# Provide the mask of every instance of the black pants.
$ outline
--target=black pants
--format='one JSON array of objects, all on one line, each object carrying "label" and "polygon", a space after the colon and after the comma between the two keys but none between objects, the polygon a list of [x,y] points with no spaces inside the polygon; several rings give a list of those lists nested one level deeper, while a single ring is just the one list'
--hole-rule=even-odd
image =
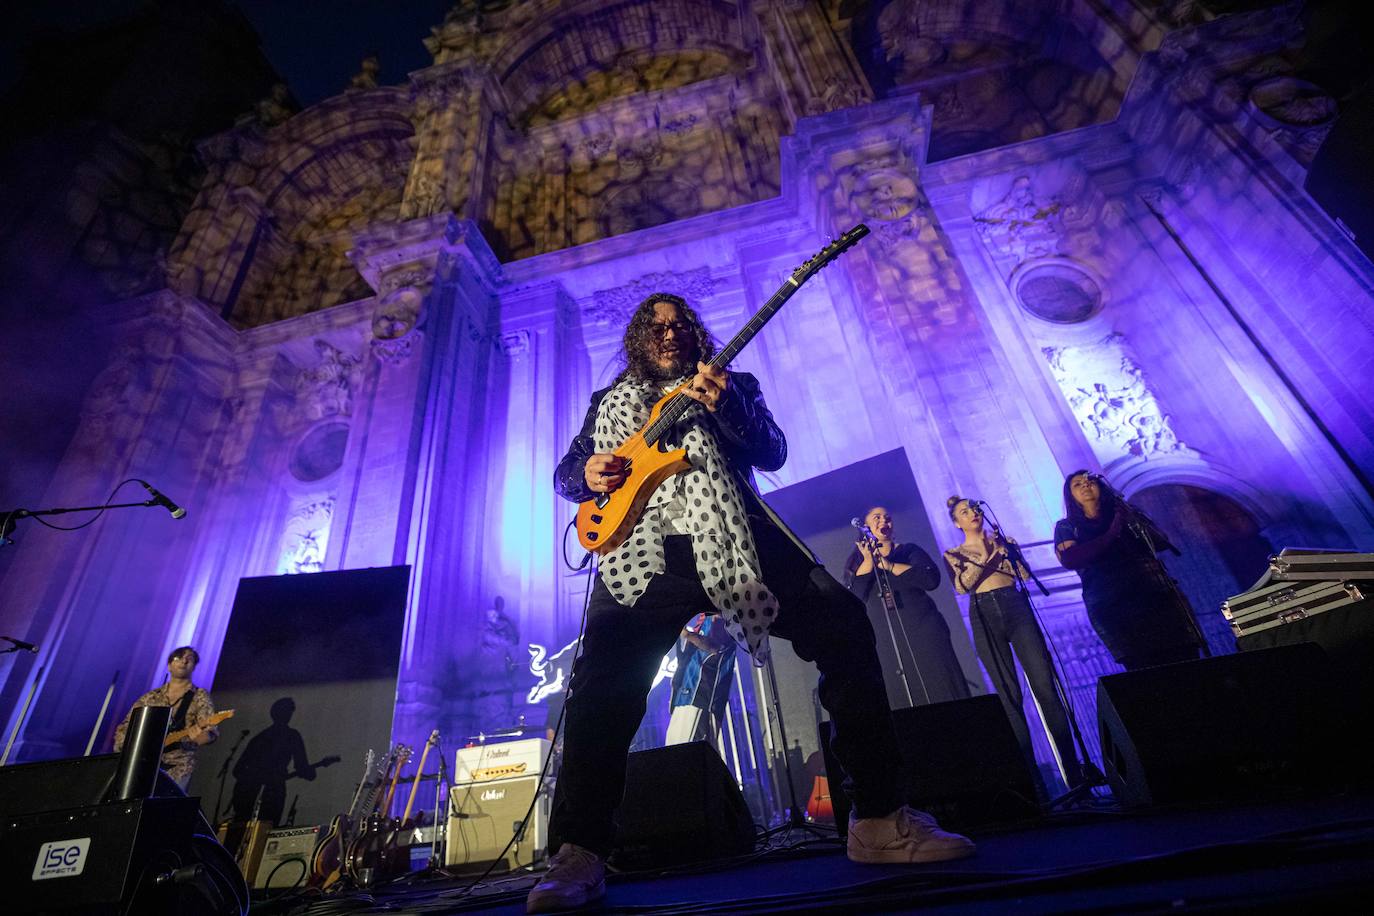
[{"label": "black pants", "polygon": [[1034,759],[1029,728],[1024,713],[1022,688],[1016,672],[1015,659],[1019,659],[1070,783],[1076,783],[1080,777],[1079,768],[1068,717],[1055,685],[1052,663],[1041,631],[1026,597],[1013,586],[973,594],[970,616],[976,650],[1005,709],[1023,753],[1032,764]]},{"label": "black pants", "polygon": [[[618,604],[598,577],[591,596],[582,653],[573,667],[565,713],[564,759],[557,784],[550,828],[550,851],[567,841],[606,856],[615,844],[615,812],[623,797],[628,749],[646,708],[645,700],[663,655],[672,648],[685,622],[711,605],[698,579],[688,536],[669,536],[665,542],[666,573],[655,577],[633,608]],[[770,524],[753,524],[764,580],[779,600],[779,613],[770,631],[773,637],[787,638],[800,658],[815,662],[820,672],[819,698],[832,717],[834,731],[831,747],[847,772],[844,784],[858,817],[883,816],[902,804],[897,784],[896,743],[872,631],[863,604]]]}]

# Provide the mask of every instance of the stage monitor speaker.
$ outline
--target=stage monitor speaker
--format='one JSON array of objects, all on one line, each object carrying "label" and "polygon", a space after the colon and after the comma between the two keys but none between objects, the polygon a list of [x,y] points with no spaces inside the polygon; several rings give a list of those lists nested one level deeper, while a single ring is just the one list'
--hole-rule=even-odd
[{"label": "stage monitor speaker", "polygon": [[1374,261],[1374,179],[1369,164],[1374,161],[1374,89],[1367,89],[1342,103],[1339,115],[1313,160],[1304,183],[1305,188],[1315,201],[1334,219],[1341,223],[1367,257]]},{"label": "stage monitor speaker", "polygon": [[[445,866],[454,872],[484,870],[506,850],[501,863],[508,870],[531,865],[545,856],[548,843],[547,834],[549,814],[548,792],[540,792],[540,778],[537,774],[456,785],[451,788],[446,847]],[[510,842],[517,833],[521,834],[516,842]]]},{"label": "stage monitor speaker", "polygon": [[[962,830],[1027,820],[1039,815],[1033,776],[1016,740],[999,698],[992,694],[892,711],[900,757],[901,791],[907,805],[933,814],[946,829]],[[822,741],[837,830],[846,836],[851,804],[840,787],[842,770],[830,748],[830,722],[822,723]]]},{"label": "stage monitor speaker", "polygon": [[1277,789],[1322,788],[1340,783],[1346,766],[1339,761],[1354,759],[1353,747],[1342,747],[1343,716],[1323,651],[1313,644],[1301,644],[1171,664],[1103,677],[1098,684],[1098,718],[1105,774],[1118,801],[1130,806],[1202,799],[1235,798],[1265,794]]},{"label": "stage monitor speaker", "polygon": [[0,881],[7,897],[4,912],[18,914],[43,913],[117,913],[161,916],[238,913],[248,905],[248,892],[230,855],[215,841],[196,800],[185,796],[173,780],[159,772],[153,798],[110,802],[120,755],[99,756],[23,764],[0,768]]},{"label": "stage monitor speaker", "polygon": [[636,752],[629,755],[624,798],[619,810],[617,839],[611,862],[624,869],[654,868],[746,854],[754,848],[755,827],[739,788],[716,749],[710,743],[699,741]]}]

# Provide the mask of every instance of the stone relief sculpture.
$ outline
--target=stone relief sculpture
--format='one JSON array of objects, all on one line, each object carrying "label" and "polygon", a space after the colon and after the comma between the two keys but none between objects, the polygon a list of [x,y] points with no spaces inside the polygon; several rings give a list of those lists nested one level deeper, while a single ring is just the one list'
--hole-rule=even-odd
[{"label": "stone relief sculpture", "polygon": [[1191,451],[1176,436],[1169,420],[1145,380],[1143,371],[1125,349],[1120,335],[1112,334],[1093,344],[1081,346],[1046,347],[1042,350],[1080,425],[1088,435],[1094,450],[1104,465],[1123,457],[1148,458]]},{"label": "stone relief sculpture", "polygon": [[334,503],[333,496],[298,505],[288,516],[284,534],[281,557],[278,567],[278,574],[314,573],[323,571]]},{"label": "stone relief sculpture", "polygon": [[652,292],[670,290],[693,302],[699,303],[713,295],[716,286],[707,266],[680,272],[658,272],[645,275],[623,286],[594,292],[592,304],[586,311],[587,317],[596,324],[603,326],[621,326],[627,321],[635,306]]},{"label": "stone relief sculpture", "polygon": [[1016,178],[1007,194],[1000,200],[974,215],[974,220],[979,232],[989,247],[1002,256],[1011,257],[1018,263],[1033,257],[1051,256],[1058,253],[1063,233],[1059,217],[1063,204],[1053,200],[1037,200],[1032,190],[1030,177],[1024,175]]},{"label": "stone relief sculpture", "polygon": [[366,90],[375,89],[379,85],[380,63],[378,55],[370,54],[361,59],[359,72],[351,77],[346,91]]},{"label": "stone relief sculpture", "polygon": [[314,367],[302,370],[297,377],[297,390],[298,402],[308,420],[315,421],[329,416],[342,415],[346,416],[351,413],[352,373],[359,361],[325,341],[316,339],[315,348],[320,357],[320,362]]}]

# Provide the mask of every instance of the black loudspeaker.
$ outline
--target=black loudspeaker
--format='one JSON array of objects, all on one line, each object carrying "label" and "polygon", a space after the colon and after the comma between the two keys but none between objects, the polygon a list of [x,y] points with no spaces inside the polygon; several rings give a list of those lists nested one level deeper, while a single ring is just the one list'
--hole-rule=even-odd
[{"label": "black loudspeaker", "polygon": [[1313,160],[1304,183],[1309,194],[1331,217],[1341,223],[1367,257],[1374,261],[1374,180],[1369,165],[1374,161],[1374,89],[1367,89],[1342,103],[1340,114]]},{"label": "black loudspeaker", "polygon": [[1258,796],[1278,790],[1326,788],[1339,784],[1348,765],[1339,761],[1356,759],[1352,748],[1340,748],[1344,719],[1323,651],[1313,644],[1303,644],[1165,665],[1100,678],[1098,694],[1098,717],[1105,773],[1118,800],[1126,805]]},{"label": "black loudspeaker", "polygon": [[153,798],[109,802],[120,758],[118,754],[0,767],[0,887],[6,888],[5,912],[19,914],[62,913],[176,916],[195,914],[237,914],[248,904],[247,890],[232,858],[214,839],[195,799],[185,797],[175,783],[159,772]]},{"label": "black loudspeaker", "polygon": [[[892,714],[899,749],[902,793],[907,804],[935,815],[943,827],[958,830],[1025,820],[1039,816],[1033,775],[1020,749],[999,698],[992,694],[896,710]],[[821,736],[837,829],[845,836],[851,805],[840,784],[842,769],[829,748],[830,722],[822,723]]]},{"label": "black loudspeaker", "polygon": [[610,861],[621,869],[653,868],[745,854],[754,848],[755,828],[738,786],[714,747],[704,741],[683,744],[631,753],[628,760],[625,794],[619,811],[617,842]]}]

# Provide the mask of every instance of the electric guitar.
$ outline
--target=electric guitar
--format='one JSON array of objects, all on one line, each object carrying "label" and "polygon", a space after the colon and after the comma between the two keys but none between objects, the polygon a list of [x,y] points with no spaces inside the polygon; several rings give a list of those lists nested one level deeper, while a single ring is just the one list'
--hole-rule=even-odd
[{"label": "electric guitar", "polygon": [[[600,494],[581,503],[577,513],[576,526],[580,543],[588,551],[604,554],[618,546],[627,538],[655,490],[664,480],[691,467],[684,449],[665,450],[662,440],[695,401],[681,392],[690,384],[689,380],[667,394],[655,404],[645,425],[615,450],[614,454],[625,459],[626,476],[623,485],[611,493]],[[866,225],[858,224],[795,270],[783,284],[709,364],[713,369],[724,369],[804,283],[870,232]]]},{"label": "electric guitar", "polygon": [[336,815],[325,834],[319,842],[312,856],[309,885],[313,887],[329,888],[340,879],[345,851],[348,847],[353,826],[358,817],[360,803],[363,797],[363,791],[372,775],[375,763],[375,753],[369,748],[364,763],[364,773],[356,789],[347,812]]},{"label": "electric guitar", "polygon": [[[234,709],[228,709],[214,713],[206,719],[195,724],[201,728],[211,728],[236,715]],[[168,732],[164,741],[164,748],[172,747],[189,736],[192,727]]]}]

